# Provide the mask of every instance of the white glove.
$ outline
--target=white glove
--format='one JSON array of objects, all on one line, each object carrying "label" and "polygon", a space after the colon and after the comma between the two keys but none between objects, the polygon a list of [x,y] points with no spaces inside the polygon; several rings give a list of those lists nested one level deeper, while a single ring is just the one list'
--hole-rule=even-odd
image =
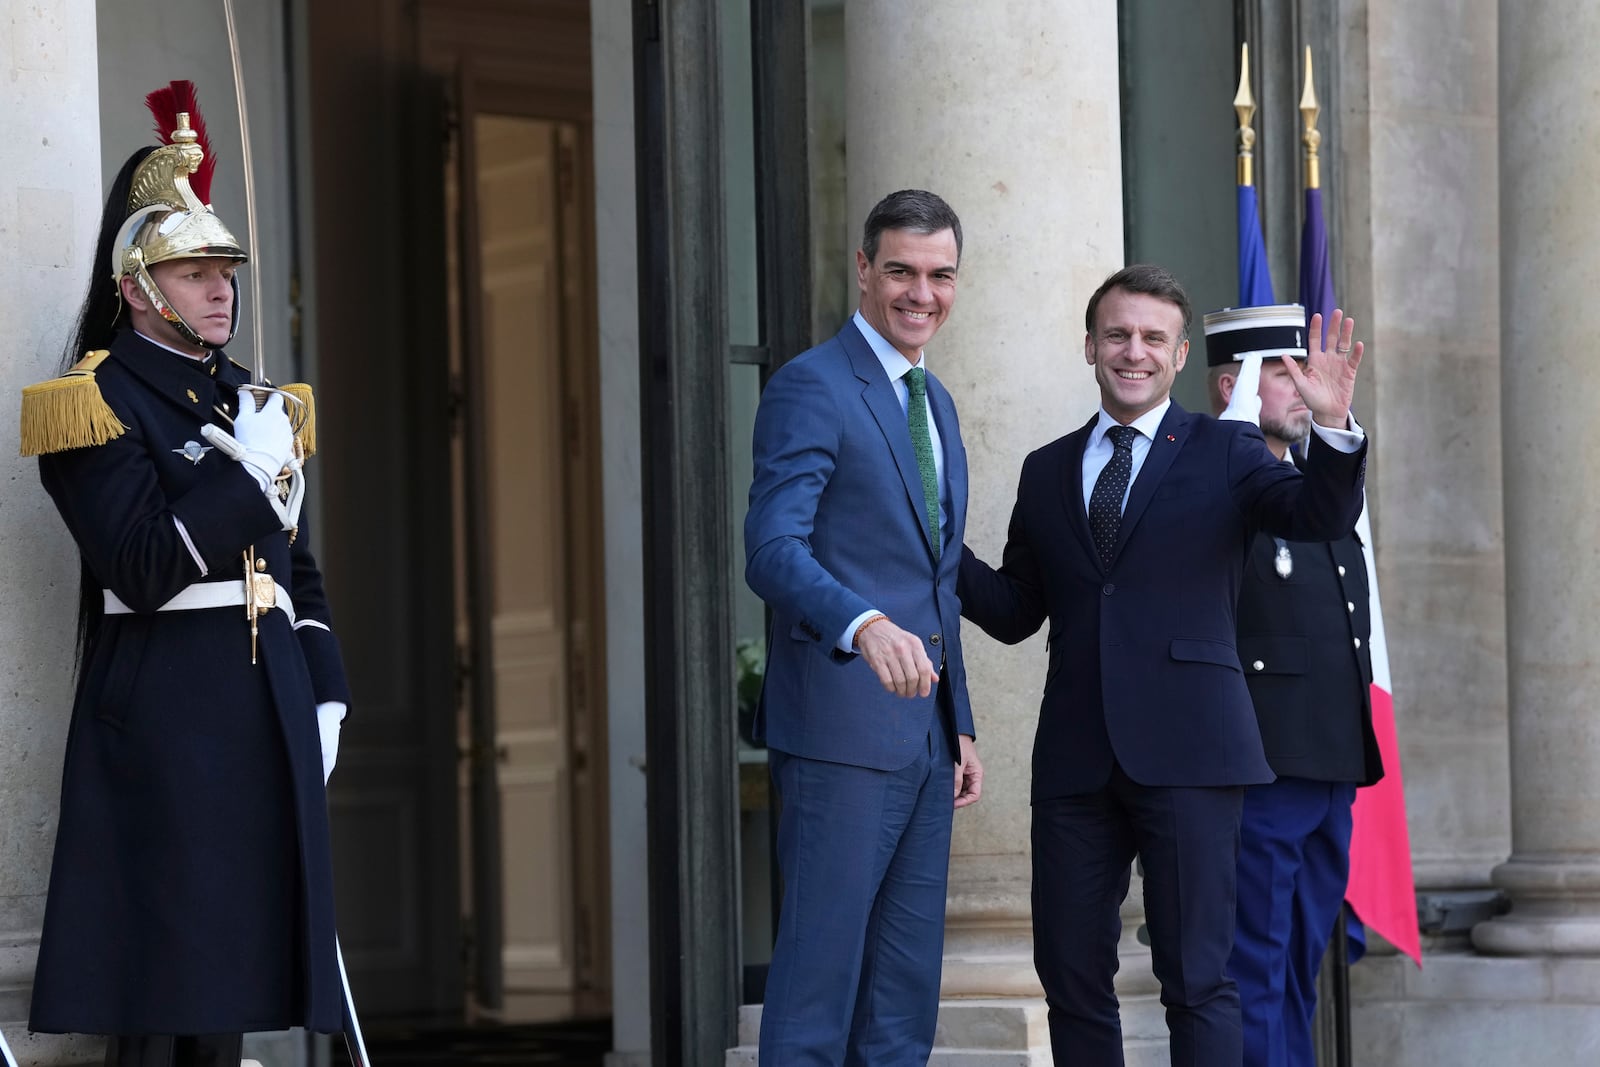
[{"label": "white glove", "polygon": [[345,703],[338,701],[329,701],[317,705],[317,716],[325,784],[327,783],[336,763],[342,721],[348,711]]},{"label": "white glove", "polygon": [[305,482],[302,461],[292,456],[287,465],[290,469],[288,500],[279,499],[273,480],[269,480],[259,467],[245,462],[248,453],[244,446],[230,434],[213,424],[201,426],[201,435],[222,453],[237,461],[260,485],[267,499],[282,523],[281,528],[286,532],[296,528],[304,500]]},{"label": "white glove", "polygon": [[279,474],[294,458],[294,436],[281,394],[271,393],[260,411],[256,411],[256,394],[248,387],[241,387],[238,392],[238,411],[234,421],[232,436],[243,446],[244,452],[239,462],[265,475],[267,493]]},{"label": "white glove", "polygon": [[1259,395],[1259,383],[1263,359],[1258,353],[1246,357],[1240,365],[1229,403],[1218,418],[1224,421],[1243,421],[1259,426],[1261,403]]}]

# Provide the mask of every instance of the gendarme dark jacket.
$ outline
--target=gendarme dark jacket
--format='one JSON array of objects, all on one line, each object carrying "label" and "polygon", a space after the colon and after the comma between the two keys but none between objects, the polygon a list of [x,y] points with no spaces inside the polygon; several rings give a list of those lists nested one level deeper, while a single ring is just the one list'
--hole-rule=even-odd
[{"label": "gendarme dark jacket", "polygon": [[1271,535],[1257,535],[1243,574],[1238,604],[1238,651],[1254,705],[1267,761],[1278,776],[1369,785],[1382,778],[1381,758],[1372,727],[1370,693],[1372,670],[1369,645],[1371,633],[1367,574],[1360,541],[1353,533],[1330,543],[1286,542],[1289,576],[1281,576],[1275,563],[1279,547]]}]

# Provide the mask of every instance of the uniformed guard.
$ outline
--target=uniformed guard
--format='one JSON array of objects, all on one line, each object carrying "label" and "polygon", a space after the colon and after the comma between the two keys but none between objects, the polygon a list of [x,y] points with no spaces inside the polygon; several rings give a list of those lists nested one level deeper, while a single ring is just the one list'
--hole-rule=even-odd
[{"label": "uniformed guard", "polygon": [[[1235,941],[1228,969],[1240,989],[1246,1067],[1315,1067],[1312,1025],[1318,971],[1340,910],[1348,878],[1351,811],[1357,786],[1374,784],[1383,772],[1371,721],[1368,584],[1361,543],[1354,532],[1327,544],[1294,543],[1258,532],[1244,573],[1237,610],[1237,650],[1253,700],[1268,762],[1278,777],[1272,784],[1247,787],[1242,816]],[[1305,440],[1312,421],[1279,357],[1306,358],[1306,318],[1300,304],[1224,310],[1204,316],[1212,405],[1223,417],[1256,421],[1274,455],[1292,463],[1291,446]]]},{"label": "uniformed guard", "polygon": [[22,453],[39,456],[42,480],[78,547],[82,567],[77,688],[67,743],[57,838],[33,992],[31,1030],[111,1035],[106,1064],[145,1067],[239,1063],[242,1033],[300,1026],[327,1033],[343,1030],[325,788],[349,694],[321,578],[299,520],[303,463],[313,441],[307,390],[294,399],[251,389],[250,374],[223,353],[240,317],[237,272],[247,252],[208,204],[213,156],[190,83],[176,82],[148,98],[161,144],[134,152],[112,184],[102,219],[91,283],[69,352],[76,362],[64,375],[23,390]]}]

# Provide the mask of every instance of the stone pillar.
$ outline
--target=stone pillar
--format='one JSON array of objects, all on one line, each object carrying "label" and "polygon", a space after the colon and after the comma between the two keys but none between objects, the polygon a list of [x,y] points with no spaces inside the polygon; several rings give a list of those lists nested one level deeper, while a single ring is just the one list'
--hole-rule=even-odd
[{"label": "stone pillar", "polygon": [[[1367,480],[1389,645],[1417,890],[1487,888],[1491,870],[1510,850],[1509,785],[1506,767],[1505,589],[1499,394],[1501,359],[1494,0],[1418,0],[1402,5],[1343,2],[1337,45],[1342,156],[1324,164],[1324,183],[1340,204],[1339,297],[1369,342],[1354,406],[1372,438]],[[1437,27],[1448,24],[1460,31],[1441,37]]]},{"label": "stone pillar", "polygon": [[5,545],[5,566],[0,572],[0,1026],[22,1061],[54,1064],[90,1061],[98,1051],[92,1040],[28,1039],[24,1028],[54,839],[60,771],[72,689],[74,627],[78,578],[75,550],[39,481],[35,461],[18,459],[18,392],[24,385],[56,373],[88,281],[101,203],[100,134],[96,79],[95,3],[91,0],[0,4],[0,84],[6,85],[6,106],[0,109],[0,143],[6,146],[0,184],[0,314],[8,338],[0,351],[0,545]]},{"label": "stone pillar", "polygon": [[1600,329],[1600,310],[1593,298],[1600,281],[1600,221],[1593,208],[1594,176],[1600,173],[1600,83],[1586,44],[1600,33],[1600,8],[1578,3],[1532,6],[1500,0],[1500,147],[1503,352],[1502,400],[1512,800],[1512,855],[1492,876],[1514,901],[1510,914],[1474,928],[1473,941],[1484,952],[1526,955],[1594,955],[1600,952],[1600,723],[1593,706],[1600,689],[1600,659],[1594,652],[1595,603],[1600,597],[1600,557],[1595,548],[1600,512],[1589,467],[1600,446],[1600,378],[1590,349]]},{"label": "stone pillar", "polygon": [[[924,0],[912,14],[898,3],[872,2],[846,4],[848,216],[855,248],[866,212],[883,194],[905,187],[927,188],[946,198],[962,218],[965,242],[954,313],[928,351],[929,365],[955,395],[971,471],[967,542],[982,556],[997,563],[1025,454],[1078,426],[1096,410],[1099,396],[1082,354],[1084,305],[1102,279],[1123,265],[1117,22],[1114,6],[1079,0],[1015,0],[978,4],[962,0]],[[1042,635],[1016,647],[999,646],[971,627],[964,643],[980,749],[987,773],[983,802],[956,814],[943,986],[946,998],[1042,997],[1031,958],[1029,835],[1030,754],[1046,663]],[[970,1008],[946,1003],[939,1041],[940,1048],[977,1048]],[[1037,999],[1018,1012],[1006,1049],[1048,1047]],[[1125,963],[1119,983],[1149,987],[1148,962]],[[1137,884],[1124,915],[1128,944],[1139,921]]]}]

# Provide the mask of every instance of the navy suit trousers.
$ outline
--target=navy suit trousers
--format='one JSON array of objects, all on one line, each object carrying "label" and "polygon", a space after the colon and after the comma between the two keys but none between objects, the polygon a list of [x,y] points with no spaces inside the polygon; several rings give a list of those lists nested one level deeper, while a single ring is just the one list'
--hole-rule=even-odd
[{"label": "navy suit trousers", "polygon": [[1146,917],[1171,1040],[1173,1063],[1203,1067],[1239,1067],[1242,1053],[1239,997],[1234,983],[1225,973],[1233,934],[1235,880],[1243,787],[1148,787],[1134,782],[1117,766],[1101,790],[1034,802],[1032,828],[1035,965],[1045,991],[1054,1063],[1076,1067],[1115,1067],[1124,1063],[1118,1003],[1113,984],[1119,961],[1120,907],[1128,891],[1134,855],[1142,857]]}]

